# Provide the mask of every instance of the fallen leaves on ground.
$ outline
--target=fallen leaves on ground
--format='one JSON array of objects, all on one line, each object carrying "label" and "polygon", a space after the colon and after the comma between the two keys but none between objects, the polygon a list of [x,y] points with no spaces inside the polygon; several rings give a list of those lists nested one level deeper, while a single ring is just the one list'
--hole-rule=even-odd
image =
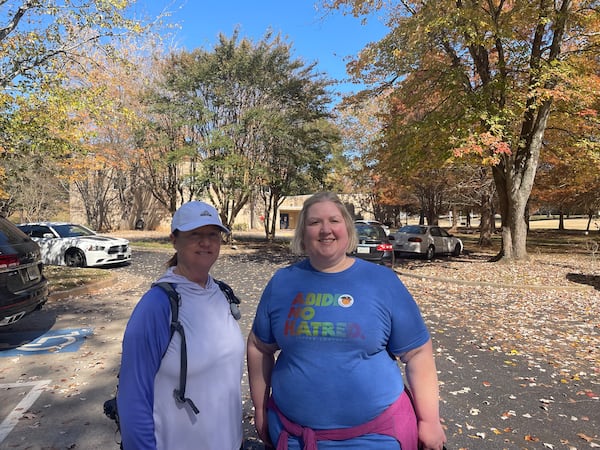
[{"label": "fallen leaves on ground", "polygon": [[458,258],[438,258],[431,262],[420,259],[400,259],[395,270],[415,298],[431,328],[440,373],[441,395],[449,410],[445,412],[449,440],[462,448],[568,448],[595,447],[600,441],[597,431],[600,418],[597,413],[600,401],[600,263],[584,255],[533,254],[528,261],[511,264],[489,261],[489,255],[472,254]]}]

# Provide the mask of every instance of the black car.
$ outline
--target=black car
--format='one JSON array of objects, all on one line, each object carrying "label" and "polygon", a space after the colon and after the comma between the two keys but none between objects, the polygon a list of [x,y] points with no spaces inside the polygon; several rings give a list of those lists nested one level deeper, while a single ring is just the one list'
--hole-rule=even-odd
[{"label": "black car", "polygon": [[48,300],[48,282],[43,273],[43,266],[39,246],[7,219],[0,216],[0,326],[5,326],[14,323],[26,315],[40,308]]},{"label": "black car", "polygon": [[355,227],[358,237],[358,245],[355,251],[351,255],[365,260],[384,265],[389,267],[393,267],[395,260],[393,246],[391,242],[394,238],[393,236],[388,236],[382,226],[376,224],[356,222]]}]

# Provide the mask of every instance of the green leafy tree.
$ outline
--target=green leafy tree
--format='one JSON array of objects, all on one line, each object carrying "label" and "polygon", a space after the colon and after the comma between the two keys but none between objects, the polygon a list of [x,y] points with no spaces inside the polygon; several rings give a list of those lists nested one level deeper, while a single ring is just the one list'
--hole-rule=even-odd
[{"label": "green leafy tree", "polygon": [[255,122],[255,128],[264,147],[259,159],[258,172],[260,189],[259,193],[263,203],[264,228],[267,239],[273,240],[276,233],[276,219],[279,208],[287,196],[302,194],[323,188],[333,163],[333,156],[338,149],[339,131],[336,125],[330,120],[332,116],[328,108],[331,98],[326,89],[332,83],[314,72],[315,64],[306,65],[300,60],[292,60],[287,46],[283,59],[286,63],[280,65],[276,73],[269,74],[266,78],[262,120]]},{"label": "green leafy tree", "polygon": [[326,106],[330,100],[324,88],[329,84],[314,72],[314,66],[291,58],[290,45],[269,33],[257,43],[244,39],[235,31],[231,38],[221,35],[213,50],[198,49],[173,53],[165,63],[163,73],[164,81],[154,92],[154,97],[150,102],[156,111],[169,111],[170,123],[181,135],[168,140],[174,147],[162,158],[171,168],[180,167],[183,161],[190,162],[190,169],[179,178],[192,196],[208,196],[219,210],[225,223],[230,227],[241,210],[259,190],[288,195],[295,190],[293,186],[324,159],[323,143],[332,141],[318,124],[320,119],[327,116]]},{"label": "green leafy tree", "polygon": [[16,214],[20,221],[37,220],[59,209],[68,199],[68,183],[59,177],[60,171],[58,164],[60,157],[69,151],[70,145],[54,133],[49,124],[60,122],[60,117],[64,117],[47,98],[40,99],[35,97],[6,95],[1,108],[5,111],[0,120],[0,162],[4,177],[4,188],[0,190],[1,212],[6,215]]},{"label": "green leafy tree", "polygon": [[271,124],[267,130],[271,137],[262,162],[260,192],[264,208],[264,225],[265,235],[269,241],[274,239],[276,234],[276,220],[278,209],[287,196],[304,194],[325,188],[326,175],[330,172],[330,164],[329,157],[332,152],[332,148],[339,139],[339,132],[333,123],[319,118],[323,114],[317,111],[314,111],[302,120],[295,116],[290,122],[290,117],[284,114],[279,125]]}]

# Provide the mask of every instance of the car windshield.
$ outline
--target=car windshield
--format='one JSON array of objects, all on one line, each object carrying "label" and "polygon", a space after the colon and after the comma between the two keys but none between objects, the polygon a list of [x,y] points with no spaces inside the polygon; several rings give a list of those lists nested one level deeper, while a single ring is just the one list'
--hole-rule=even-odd
[{"label": "car windshield", "polygon": [[94,236],[95,234],[94,232],[82,226],[73,224],[65,224],[63,225],[57,225],[53,226],[54,230],[59,234],[59,236],[64,238],[69,237]]},{"label": "car windshield", "polygon": [[423,227],[415,225],[408,225],[401,227],[399,230],[400,233],[417,234],[425,234],[426,229]]},{"label": "car windshield", "polygon": [[24,235],[17,229],[4,222],[4,219],[0,219],[0,245],[14,244],[22,242],[25,242],[29,239]]},{"label": "car windshield", "polygon": [[356,227],[357,233],[359,237],[368,239],[375,240],[379,239],[380,240],[384,239],[385,234],[381,228],[377,226],[369,225],[357,224]]}]

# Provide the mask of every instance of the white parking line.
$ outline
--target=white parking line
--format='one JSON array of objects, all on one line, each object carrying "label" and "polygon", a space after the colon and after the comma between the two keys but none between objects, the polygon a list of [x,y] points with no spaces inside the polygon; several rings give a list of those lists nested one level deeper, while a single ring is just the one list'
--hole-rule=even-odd
[{"label": "white parking line", "polygon": [[10,383],[0,384],[0,390],[4,389],[17,388],[32,386],[32,388],[4,420],[0,424],[0,445],[2,443],[18,422],[20,418],[33,404],[42,393],[51,380],[41,380],[36,382]]}]

